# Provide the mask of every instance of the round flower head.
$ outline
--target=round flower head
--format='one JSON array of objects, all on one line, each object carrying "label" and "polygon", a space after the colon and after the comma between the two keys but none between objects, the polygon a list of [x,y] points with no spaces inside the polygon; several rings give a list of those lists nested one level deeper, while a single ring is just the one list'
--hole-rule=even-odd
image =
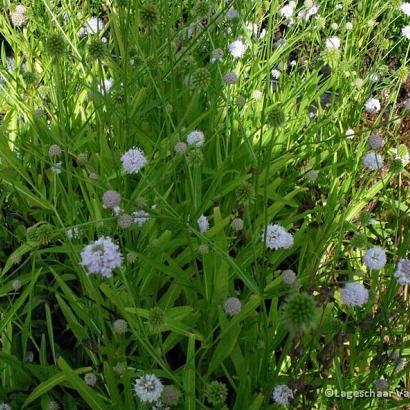
[{"label": "round flower head", "polygon": [[383,168],[384,164],[384,161],[383,156],[374,151],[369,151],[369,152],[365,154],[362,160],[364,166],[370,169],[371,170],[377,170]]},{"label": "round flower head", "polygon": [[373,383],[377,391],[387,391],[389,384],[387,380],[382,379],[378,379],[373,382]]},{"label": "round flower head", "polygon": [[276,69],[272,69],[271,72],[271,76],[273,80],[277,80],[279,79],[281,74],[280,70]]},{"label": "round flower head", "polygon": [[229,85],[233,85],[237,83],[238,81],[238,77],[235,72],[227,72],[223,77],[224,82]]},{"label": "round flower head", "polygon": [[400,259],[397,265],[395,274],[394,274],[398,282],[402,285],[410,284],[410,259]]},{"label": "round flower head", "polygon": [[191,132],[190,132],[187,137],[187,144],[198,148],[203,146],[205,141],[205,137],[203,132],[199,130],[195,130]]},{"label": "round flower head", "polygon": [[242,58],[246,51],[247,47],[245,43],[242,40],[238,39],[234,41],[228,46],[228,49],[231,55],[235,58]]},{"label": "round flower head", "polygon": [[367,303],[369,295],[369,293],[367,289],[362,283],[358,282],[348,282],[345,286],[341,291],[341,296],[343,303],[349,306],[361,306]]},{"label": "round flower head", "polygon": [[127,323],[125,320],[121,319],[118,319],[113,322],[113,331],[118,334],[125,334],[127,331]]},{"label": "round flower head", "polygon": [[143,210],[134,211],[132,215],[134,219],[134,223],[138,226],[142,226],[149,220],[150,214]]},{"label": "round flower head", "polygon": [[226,13],[226,17],[228,20],[232,20],[238,18],[239,16],[239,14],[238,10],[231,7],[231,8],[228,9]]},{"label": "round flower head", "polygon": [[179,142],[175,145],[174,149],[177,154],[184,154],[186,152],[187,148],[187,144],[186,144],[183,142]]},{"label": "round flower head", "polygon": [[104,21],[99,18],[94,16],[90,18],[89,18],[84,25],[83,28],[85,31],[84,35],[89,34],[96,34],[104,28]]},{"label": "round flower head", "polygon": [[27,10],[25,6],[21,4],[17,5],[16,4],[15,11],[15,12],[19,13],[24,14],[28,11]]},{"label": "round flower head", "polygon": [[86,375],[85,373],[84,379],[85,383],[90,386],[95,386],[97,382],[97,378],[95,374],[91,373],[87,373]]},{"label": "round flower head", "polygon": [[23,13],[21,13],[17,11],[17,10],[11,13],[10,14],[10,20],[13,26],[16,27],[22,27],[26,25],[27,21],[27,16]]},{"label": "round flower head", "polygon": [[374,150],[381,148],[384,146],[385,142],[383,138],[376,134],[372,134],[368,139],[367,142],[370,148]]},{"label": "round flower head", "polygon": [[62,151],[59,145],[54,144],[50,146],[49,149],[48,153],[50,157],[56,157],[61,155],[62,153]]},{"label": "round flower head", "polygon": [[407,16],[409,17],[410,15],[410,3],[408,2],[403,2],[400,6],[399,8],[401,12],[402,12]]},{"label": "round flower head", "polygon": [[275,387],[272,392],[272,398],[274,402],[280,405],[285,406],[289,404],[289,400],[293,399],[293,392],[287,385],[283,384],[275,386]]},{"label": "round flower head", "polygon": [[315,170],[311,170],[307,172],[306,177],[308,180],[313,182],[314,181],[318,178],[319,174],[319,171]]},{"label": "round flower head", "polygon": [[212,381],[206,385],[205,394],[207,400],[211,405],[216,406],[220,406],[225,403],[226,399],[227,399],[228,391],[226,386],[224,383],[217,381]]},{"label": "round flower head", "polygon": [[134,383],[134,389],[135,393],[140,400],[145,403],[153,403],[159,400],[163,389],[163,385],[159,379],[155,375],[151,374],[148,374],[136,379]]},{"label": "round flower head", "polygon": [[118,208],[120,204],[121,198],[120,194],[117,191],[113,190],[109,190],[105,192],[104,193],[102,198],[103,206],[106,209],[113,209]]},{"label": "round flower head", "polygon": [[211,54],[210,61],[212,63],[218,62],[222,62],[224,54],[222,49],[218,48],[217,48],[213,50]]},{"label": "round flower head", "polygon": [[276,224],[269,224],[266,228],[266,240],[263,231],[262,236],[263,241],[265,238],[265,243],[268,248],[272,250],[281,249],[288,249],[292,246],[294,241],[292,235],[288,233],[288,231],[280,225]]},{"label": "round flower head", "polygon": [[325,43],[326,49],[339,49],[340,47],[341,41],[340,43],[340,38],[336,36],[332,36],[334,37],[327,38]]},{"label": "round flower head", "polygon": [[401,31],[403,37],[404,37],[409,40],[410,40],[410,25],[407,25],[403,27]]},{"label": "round flower head", "polygon": [[123,170],[129,174],[136,174],[148,163],[143,151],[140,148],[134,147],[129,150],[124,154],[123,154],[121,158]]},{"label": "round flower head", "polygon": [[91,243],[84,248],[81,253],[81,265],[87,269],[89,274],[100,274],[103,278],[112,277],[112,270],[122,265],[122,255],[119,251],[119,246],[114,243],[110,237],[102,237]]},{"label": "round flower head", "polygon": [[282,279],[284,283],[289,284],[289,285],[294,283],[296,279],[296,275],[294,271],[289,269],[287,270],[282,271],[281,276]]},{"label": "round flower head", "polygon": [[231,226],[233,230],[237,232],[242,230],[244,226],[244,221],[240,218],[236,218],[231,222]]},{"label": "round flower head", "polygon": [[22,282],[18,279],[14,279],[16,280],[13,280],[12,285],[13,290],[17,292],[18,291],[20,290],[22,286]]},{"label": "round flower head", "polygon": [[287,326],[289,326],[290,330],[297,332],[305,332],[310,330],[315,325],[317,317],[317,310],[315,301],[313,297],[305,293],[295,293],[287,300],[283,308],[283,318]]},{"label": "round flower head", "polygon": [[133,216],[125,213],[118,216],[117,222],[118,226],[123,229],[128,229],[133,224],[134,220]]},{"label": "round flower head", "polygon": [[383,268],[386,264],[387,260],[385,250],[379,247],[374,247],[367,250],[363,258],[363,261],[366,266],[370,269],[375,270],[379,270]]},{"label": "round flower head", "polygon": [[284,6],[280,9],[280,14],[283,18],[288,19],[290,19],[292,16],[294,12],[294,8],[293,4],[288,4]]},{"label": "round flower head", "polygon": [[207,217],[203,215],[202,215],[197,219],[198,227],[201,233],[203,233],[209,230],[209,223]]},{"label": "round flower head", "polygon": [[365,111],[371,114],[376,114],[380,111],[381,107],[380,102],[378,99],[371,97],[365,103]]},{"label": "round flower head", "polygon": [[240,313],[242,304],[241,305],[241,301],[238,298],[234,297],[230,297],[225,300],[223,307],[226,314],[230,316],[234,316]]},{"label": "round flower head", "polygon": [[164,386],[161,396],[161,400],[165,405],[172,406],[176,406],[178,403],[181,394],[180,392],[175,386],[171,385],[166,385],[168,386]]}]

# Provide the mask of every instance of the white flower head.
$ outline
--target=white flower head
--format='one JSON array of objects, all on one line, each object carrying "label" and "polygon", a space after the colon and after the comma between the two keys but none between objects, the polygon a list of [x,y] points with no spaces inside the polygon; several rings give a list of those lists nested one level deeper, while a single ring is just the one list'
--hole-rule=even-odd
[{"label": "white flower head", "polygon": [[410,40],[410,25],[407,25],[403,27],[401,31],[403,37],[404,37],[409,40]]},{"label": "white flower head", "polygon": [[84,25],[85,31],[86,29],[86,34],[96,34],[104,28],[104,22],[100,18],[93,16],[88,19]]},{"label": "white flower head", "polygon": [[294,398],[293,392],[287,385],[283,384],[275,386],[275,387],[272,392],[272,399],[278,404],[284,406],[288,405],[290,400]]},{"label": "white flower head", "polygon": [[402,12],[407,16],[409,17],[410,15],[410,3],[408,2],[404,2],[400,5],[399,10]]},{"label": "white flower head", "polygon": [[228,46],[228,49],[231,55],[235,58],[242,58],[246,51],[247,47],[245,43],[242,40],[238,39],[234,41]]},{"label": "white flower head", "polygon": [[348,282],[345,286],[341,291],[341,296],[343,303],[349,306],[361,306],[367,303],[369,295],[368,289],[360,282]]},{"label": "white flower head", "polygon": [[134,219],[134,223],[138,226],[142,226],[149,220],[150,216],[146,211],[142,210],[139,210],[134,212],[133,211],[132,215]]},{"label": "white flower head", "polygon": [[378,99],[371,97],[365,103],[365,111],[371,114],[376,114],[380,111],[381,107],[380,102]]},{"label": "white flower head", "polygon": [[369,152],[365,154],[362,160],[364,166],[370,169],[371,170],[377,170],[383,168],[384,164],[384,160],[383,156],[374,151],[369,151]]},{"label": "white flower head", "polygon": [[[287,230],[280,225],[276,224],[269,224],[266,228],[266,237],[265,244],[268,248],[272,250],[283,249],[288,249],[292,246],[294,242],[293,237]],[[264,232],[262,232],[262,240],[264,240]]]},{"label": "white flower head", "polygon": [[197,221],[198,225],[198,227],[201,233],[203,233],[209,230],[209,223],[207,217],[202,214],[198,219]]},{"label": "white flower head", "polygon": [[159,379],[155,375],[151,374],[147,374],[135,380],[134,385],[134,389],[135,393],[140,400],[145,403],[153,403],[159,400],[163,389],[163,385]]},{"label": "white flower head", "polygon": [[292,270],[288,269],[283,271],[282,270],[281,277],[283,282],[290,285],[294,283],[296,279],[296,273]]},{"label": "white flower head", "polygon": [[234,316],[240,313],[242,305],[241,301],[238,298],[234,297],[230,297],[225,300],[223,307],[226,314],[230,316]]},{"label": "white flower head", "polygon": [[284,6],[280,9],[280,14],[283,18],[288,19],[290,19],[294,13],[294,8],[293,4],[288,4]]},{"label": "white flower head", "polygon": [[277,80],[280,78],[281,72],[280,70],[276,69],[272,69],[271,71],[271,75],[272,79]]},{"label": "white flower head", "polygon": [[123,257],[119,250],[119,246],[114,243],[110,237],[102,237],[88,245],[81,251],[81,265],[87,269],[89,274],[99,274],[104,278],[111,277],[113,269],[121,266]]},{"label": "white flower head", "polygon": [[384,139],[380,136],[376,134],[372,134],[368,139],[367,142],[370,148],[374,150],[381,148],[385,145],[385,143]]},{"label": "white flower head", "polygon": [[111,79],[106,79],[101,82],[102,83],[98,86],[98,90],[101,94],[106,95],[109,93],[113,85],[113,80]]},{"label": "white flower head", "polygon": [[326,40],[325,45],[326,49],[339,49],[340,47],[341,42],[339,37],[335,36],[334,36],[327,39]]},{"label": "white flower head", "polygon": [[405,259],[400,259],[397,265],[395,274],[394,274],[398,282],[402,285],[410,284],[410,259],[409,259],[403,258]]},{"label": "white flower head", "polygon": [[199,130],[195,130],[191,132],[190,132],[187,137],[187,144],[198,148],[203,146],[205,142],[205,137],[203,132]]},{"label": "white flower head", "polygon": [[228,20],[232,20],[237,18],[239,17],[239,13],[237,9],[231,7],[231,8],[228,9],[226,13],[226,17]]},{"label": "white flower head", "polygon": [[125,153],[121,156],[122,165],[123,169],[129,174],[136,174],[148,163],[143,151],[140,148],[134,147]]},{"label": "white flower head", "polygon": [[386,264],[387,261],[386,254],[385,250],[380,247],[375,247],[368,249],[365,253],[363,260],[364,264],[370,269],[375,270],[379,270],[383,268]]}]

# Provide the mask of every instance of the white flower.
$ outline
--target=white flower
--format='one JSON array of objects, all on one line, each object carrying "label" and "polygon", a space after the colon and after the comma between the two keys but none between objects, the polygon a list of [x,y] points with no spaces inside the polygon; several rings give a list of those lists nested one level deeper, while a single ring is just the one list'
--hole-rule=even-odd
[{"label": "white flower", "polygon": [[157,401],[160,397],[163,390],[163,385],[159,379],[155,375],[151,374],[147,374],[135,380],[134,385],[134,390],[136,394],[141,401],[145,403],[152,403]]},{"label": "white flower", "polygon": [[140,148],[134,147],[125,153],[124,153],[121,158],[123,168],[127,173],[132,174],[136,174],[148,163],[143,151]]},{"label": "white flower", "polygon": [[347,22],[345,25],[346,30],[352,30],[353,28],[353,24],[351,22]]},{"label": "white flower", "polygon": [[327,39],[326,40],[325,45],[327,49],[339,49],[340,47],[341,41],[340,43],[340,38],[336,36],[334,36]]},{"label": "white flower", "polygon": [[89,274],[100,274],[102,277],[107,278],[112,276],[112,270],[122,265],[122,255],[119,251],[119,246],[114,243],[110,237],[102,237],[88,245],[81,251],[81,265],[87,268]]},{"label": "white flower", "polygon": [[79,37],[82,37],[89,34],[96,34],[104,28],[104,21],[99,18],[94,16],[90,18],[85,22],[85,23],[78,33],[77,33]]},{"label": "white flower", "polygon": [[283,271],[282,270],[281,277],[283,282],[290,285],[294,283],[296,279],[296,273],[292,270],[288,269]]},{"label": "white flower", "polygon": [[197,221],[200,232],[203,233],[207,231],[208,231],[209,227],[209,223],[207,217],[203,215],[201,215],[198,219]]},{"label": "white flower", "polygon": [[403,37],[404,37],[409,40],[410,40],[410,25],[407,25],[403,27],[401,31]]},{"label": "white flower", "polygon": [[260,100],[263,96],[262,92],[259,90],[254,90],[252,93],[252,98],[256,101]]},{"label": "white flower", "polygon": [[370,269],[375,270],[379,270],[383,268],[386,264],[387,261],[386,254],[385,250],[380,247],[374,247],[367,250],[363,258],[363,261],[366,266]]},{"label": "white flower", "polygon": [[406,2],[404,2],[400,5],[399,10],[402,12],[407,16],[410,16],[410,3]]},{"label": "white flower", "polygon": [[270,224],[266,226],[266,240],[262,231],[262,240],[265,240],[265,244],[268,248],[272,250],[281,249],[288,249],[292,246],[294,241],[292,235],[288,233],[288,231],[280,225],[276,224]]},{"label": "white flower", "polygon": [[370,169],[371,170],[376,170],[381,169],[384,165],[384,161],[383,156],[374,151],[369,151],[369,152],[365,154],[362,160],[364,166]]},{"label": "white flower", "polygon": [[228,49],[231,55],[235,58],[241,58],[245,54],[247,47],[245,43],[242,40],[238,39],[234,41],[228,46]]},{"label": "white flower", "polygon": [[353,138],[355,134],[354,130],[349,128],[349,130],[348,128],[345,132],[345,135],[347,139],[351,139]]},{"label": "white flower", "polygon": [[400,259],[397,265],[395,274],[394,274],[399,283],[402,285],[410,284],[410,259]]},{"label": "white flower", "polygon": [[272,79],[277,80],[279,79],[281,74],[280,70],[276,69],[272,69],[271,71],[271,75]]},{"label": "white flower", "polygon": [[291,18],[294,12],[294,8],[293,5],[289,4],[288,4],[284,6],[280,9],[280,14],[283,18],[287,19]]},{"label": "white flower", "polygon": [[138,226],[143,226],[149,219],[150,215],[146,212],[143,210],[139,210],[134,212],[133,211],[132,215],[134,219],[134,223]]},{"label": "white flower", "polygon": [[272,397],[275,402],[280,405],[285,406],[289,404],[289,400],[294,398],[293,393],[293,392],[287,385],[283,384],[275,386],[275,387],[272,392]]},{"label": "white flower", "polygon": [[192,145],[198,148],[203,146],[205,141],[205,137],[203,132],[199,130],[195,130],[191,132],[190,132],[187,137],[187,141],[188,145]]},{"label": "white flower", "polygon": [[241,301],[238,298],[234,297],[230,297],[225,300],[223,307],[226,314],[230,316],[234,316],[240,313],[242,304],[241,305]]},{"label": "white flower", "polygon": [[371,113],[369,114],[374,114],[379,112],[381,108],[380,102],[378,99],[371,97],[365,103],[365,108],[366,112]]},{"label": "white flower", "polygon": [[113,85],[113,80],[111,79],[106,79],[101,82],[102,83],[98,86],[98,90],[101,94],[105,95],[109,93]]},{"label": "white flower", "polygon": [[351,306],[361,306],[368,302],[369,293],[367,289],[362,283],[358,282],[348,282],[345,286],[341,291],[341,296],[342,300],[346,305]]},{"label": "white flower", "polygon": [[226,17],[228,20],[232,20],[238,17],[239,15],[239,14],[238,10],[233,8],[229,8],[226,13]]}]

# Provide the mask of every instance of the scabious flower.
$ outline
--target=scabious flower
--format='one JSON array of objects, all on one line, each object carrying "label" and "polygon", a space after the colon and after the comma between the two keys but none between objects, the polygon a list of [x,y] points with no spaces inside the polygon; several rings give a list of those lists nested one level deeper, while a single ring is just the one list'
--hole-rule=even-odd
[{"label": "scabious flower", "polygon": [[203,233],[209,230],[209,223],[207,217],[202,214],[198,219],[197,221],[198,225],[198,227],[201,233]]},{"label": "scabious flower", "polygon": [[294,271],[289,269],[282,271],[281,276],[283,282],[290,285],[294,283],[296,279],[296,275]]},{"label": "scabious flower", "polygon": [[117,334],[125,334],[127,331],[128,326],[126,321],[122,319],[118,319],[114,321],[112,327],[113,327],[113,331]]},{"label": "scabious flower", "polygon": [[190,132],[187,137],[187,141],[188,145],[194,146],[194,147],[198,148],[203,146],[205,141],[205,137],[203,132],[199,130],[195,130],[191,132]]},{"label": "scabious flower", "polygon": [[313,16],[317,14],[319,10],[320,6],[316,3],[312,3],[314,2],[310,0],[306,0],[308,1],[305,1],[304,6],[305,8],[301,10],[298,14],[298,17],[307,21]]},{"label": "scabious flower", "polygon": [[340,47],[341,42],[339,37],[335,36],[334,36],[327,39],[326,40],[325,45],[326,49],[339,49]]},{"label": "scabious flower", "polygon": [[371,170],[376,170],[381,169],[384,165],[384,161],[383,156],[374,151],[369,151],[369,152],[365,154],[362,160],[364,166],[370,169]]},{"label": "scabious flower", "polygon": [[223,307],[226,314],[230,316],[234,316],[240,313],[242,304],[241,305],[241,301],[238,298],[234,297],[230,297],[225,300]]},{"label": "scabious flower", "polygon": [[163,385],[159,379],[154,374],[148,374],[136,379],[134,383],[134,389],[135,393],[140,400],[145,403],[151,403],[155,402],[159,400],[163,389]]},{"label": "scabious flower", "polygon": [[242,40],[238,39],[234,41],[228,46],[228,49],[231,55],[235,58],[242,58],[246,51],[247,47],[245,43]]},{"label": "scabious flower", "polygon": [[149,220],[150,216],[146,211],[142,210],[138,210],[134,212],[133,213],[132,215],[134,219],[134,223],[138,226],[142,226]]},{"label": "scabious flower", "polygon": [[224,82],[229,85],[233,85],[237,83],[238,81],[238,77],[236,73],[234,72],[227,72],[223,77]]},{"label": "scabious flower", "polygon": [[378,99],[371,97],[365,103],[365,111],[371,114],[376,114],[380,111],[381,107],[380,102]]},{"label": "scabious flower", "polygon": [[394,274],[398,282],[402,285],[410,284],[410,259],[404,258],[405,259],[400,259],[397,265],[395,274]]},{"label": "scabious flower", "polygon": [[168,386],[164,386],[161,396],[161,398],[162,402],[166,405],[172,406],[176,406],[178,403],[179,399],[181,395],[180,391],[174,386],[172,385],[166,385]]},{"label": "scabious flower", "polygon": [[99,274],[104,278],[111,277],[113,269],[121,266],[123,257],[119,250],[119,246],[114,243],[110,237],[102,237],[91,243],[84,248],[81,253],[81,265],[87,269],[89,274]]},{"label": "scabious flower", "polygon": [[404,2],[400,5],[399,10],[402,12],[407,16],[410,16],[410,3],[408,2]]},{"label": "scabious flower", "polygon": [[206,389],[205,392],[206,398],[209,403],[214,406],[220,406],[225,403],[226,399],[227,399],[228,391],[226,386],[224,383],[217,381],[212,381],[206,385]]},{"label": "scabious flower", "polygon": [[93,16],[92,15],[85,23],[78,33],[78,37],[83,37],[90,34],[96,34],[102,30],[104,29],[104,22],[100,18]]},{"label": "scabious flower", "polygon": [[61,155],[62,153],[62,151],[59,145],[55,144],[54,144],[49,147],[48,153],[50,157],[56,157]]},{"label": "scabious flower", "polygon": [[13,279],[12,286],[13,290],[17,292],[18,291],[22,288],[22,283],[19,279],[15,279],[14,281]]},{"label": "scabious flower", "polygon": [[178,142],[174,147],[175,152],[178,154],[184,154],[186,152],[187,148],[187,144],[186,144],[183,142]]},{"label": "scabious flower", "polygon": [[341,291],[341,296],[343,303],[349,306],[361,306],[368,302],[369,293],[366,287],[362,283],[358,282],[348,282],[345,286]]},{"label": "scabious flower", "polygon": [[213,50],[210,57],[210,62],[213,63],[218,62],[222,62],[224,54],[222,49],[218,48],[217,48]]},{"label": "scabious flower", "polygon": [[134,147],[129,150],[124,154],[123,154],[121,158],[123,170],[129,174],[136,174],[148,163],[143,151],[140,148]]},{"label": "scabious flower", "polygon": [[387,261],[386,254],[385,250],[380,247],[374,247],[367,250],[363,258],[363,261],[366,266],[370,269],[375,270],[379,270],[383,268],[386,264]]},{"label": "scabious flower", "polygon": [[244,226],[244,221],[240,218],[236,218],[232,220],[231,225],[231,226],[234,231],[238,232],[242,230]]},{"label": "scabious flower", "polygon": [[85,383],[90,386],[95,386],[97,382],[97,378],[95,374],[91,373],[87,373],[86,375],[85,373],[84,379]]},{"label": "scabious flower", "polygon": [[265,244],[268,248],[272,250],[281,249],[288,249],[292,246],[294,241],[292,235],[284,228],[280,225],[276,224],[270,224],[266,227],[266,240],[265,238],[265,232],[262,233],[262,240],[265,240]]},{"label": "scabious flower", "polygon": [[292,16],[294,12],[294,2],[287,4],[280,9],[280,14],[283,18],[288,19],[290,19]]},{"label": "scabious flower", "polygon": [[401,31],[403,37],[404,37],[409,40],[410,40],[410,25],[407,25],[403,27]]},{"label": "scabious flower", "polygon": [[105,95],[109,93],[113,85],[113,80],[111,79],[106,79],[101,82],[102,83],[98,86],[98,90],[101,94]]},{"label": "scabious flower", "polygon": [[280,405],[284,406],[288,405],[290,400],[294,398],[293,392],[288,386],[284,384],[276,385],[272,392],[272,398],[274,402]]},{"label": "scabious flower", "polygon": [[368,139],[367,142],[371,149],[375,150],[381,148],[385,145],[385,143],[384,139],[380,136],[376,134],[372,134]]},{"label": "scabious flower", "polygon": [[16,27],[22,27],[26,25],[28,19],[27,18],[26,14],[21,12],[17,11],[17,7],[16,10],[14,12],[10,13],[10,20],[13,26]]},{"label": "scabious flower", "polygon": [[114,209],[118,208],[120,204],[121,198],[120,194],[117,191],[113,190],[109,190],[105,192],[104,193],[102,199],[103,204],[103,208],[108,209]]}]

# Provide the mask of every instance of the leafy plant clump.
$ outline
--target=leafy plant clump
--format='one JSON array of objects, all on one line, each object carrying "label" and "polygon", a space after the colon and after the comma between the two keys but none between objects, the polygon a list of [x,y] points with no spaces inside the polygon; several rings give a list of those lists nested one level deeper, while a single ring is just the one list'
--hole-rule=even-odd
[{"label": "leafy plant clump", "polygon": [[288,1],[191,0],[2,1],[0,7],[0,409],[102,409],[123,410],[208,409],[265,410],[283,408],[308,409],[403,409],[410,405],[408,356],[409,351],[410,218],[409,183],[410,81],[409,73],[410,2],[371,0]]}]

